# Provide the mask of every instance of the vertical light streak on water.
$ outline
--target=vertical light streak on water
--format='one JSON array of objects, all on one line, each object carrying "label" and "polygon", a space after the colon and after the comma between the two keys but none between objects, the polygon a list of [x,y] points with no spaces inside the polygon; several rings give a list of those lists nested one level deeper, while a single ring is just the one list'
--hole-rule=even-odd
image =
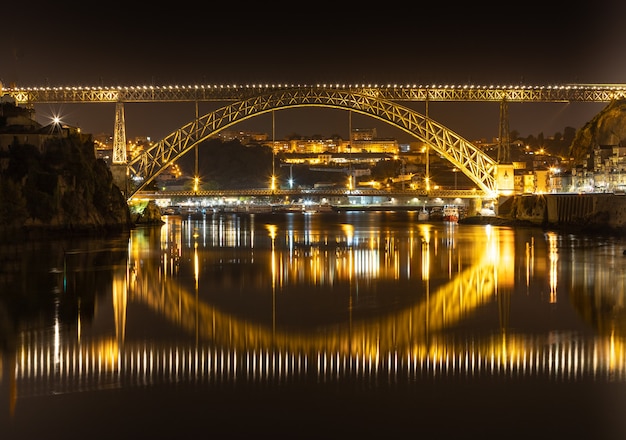
[{"label": "vertical light streak on water", "polygon": [[380,363],[380,351],[377,343],[376,352],[373,357],[371,353],[370,352],[369,359],[369,370],[370,374],[374,373],[373,374],[374,377],[378,378],[378,370]]},{"label": "vertical light streak on water", "polygon": [[237,368],[239,364],[238,365],[237,358],[237,350],[233,350],[232,370],[232,373],[233,381],[236,381],[237,379],[237,375],[238,371]]},{"label": "vertical light streak on water", "polygon": [[250,376],[253,372],[253,367],[250,360],[250,353],[248,350],[245,354],[245,366],[246,376],[246,380],[250,381]]},{"label": "vertical light streak on water", "polygon": [[574,373],[574,378],[581,378],[582,376],[583,371],[581,371],[581,370],[583,366],[584,359],[581,359],[581,354],[584,352],[581,352],[580,347],[579,341],[575,340],[577,341],[574,341],[574,363],[573,367]]},{"label": "vertical light streak on water", "polygon": [[79,348],[78,351],[78,371],[79,383],[81,382],[83,370],[83,350]]},{"label": "vertical light streak on water", "polygon": [[572,354],[572,345],[568,344],[565,355],[566,369],[566,373],[565,378],[569,380],[571,380],[573,371],[572,370],[573,363]]},{"label": "vertical light streak on water", "polygon": [[192,369],[194,382],[198,382],[199,376],[199,362],[200,362],[198,349],[196,346],[193,352],[193,357],[192,362],[193,360],[193,365]]},{"label": "vertical light streak on water", "polygon": [[322,373],[322,367],[321,358],[321,354],[318,350],[317,355],[317,378],[319,382],[321,378],[322,380],[323,378],[321,377]]},{"label": "vertical light streak on water", "polygon": [[102,365],[102,351],[98,350],[94,347],[92,364],[93,363],[92,371],[93,377],[97,382],[101,379]]},{"label": "vertical light streak on water", "polygon": [[200,373],[201,378],[206,379],[207,379],[207,372],[206,367],[210,359],[208,353],[206,353],[204,347],[203,347],[200,352],[201,361],[199,375]]},{"label": "vertical light streak on water", "polygon": [[142,355],[142,363],[143,369],[142,367],[143,375],[142,382],[146,385],[150,383],[150,379],[152,372],[150,368],[149,360],[151,353],[149,352],[145,342],[144,342],[143,346]]},{"label": "vertical light streak on water", "polygon": [[595,380],[597,377],[599,362],[599,358],[598,345],[594,344],[592,355],[593,362],[592,366],[593,376]]},{"label": "vertical light streak on water", "polygon": [[73,376],[75,374],[76,370],[77,355],[76,352],[76,346],[74,346],[71,351],[71,362],[70,364],[70,359],[68,359],[68,380],[69,378],[70,371]]},{"label": "vertical light streak on water", "polygon": [[255,381],[256,381],[257,371],[258,367],[257,365],[256,348],[253,352],[253,368],[252,370],[253,374],[252,376]]},{"label": "vertical light streak on water", "polygon": [[549,275],[550,297],[550,303],[555,304],[557,301],[558,261],[558,249],[557,236],[553,233],[548,233],[549,255]]},{"label": "vertical light streak on water", "polygon": [[224,351],[223,346],[221,349],[220,347],[219,366],[219,375],[222,381],[224,379],[225,373],[225,368]]}]

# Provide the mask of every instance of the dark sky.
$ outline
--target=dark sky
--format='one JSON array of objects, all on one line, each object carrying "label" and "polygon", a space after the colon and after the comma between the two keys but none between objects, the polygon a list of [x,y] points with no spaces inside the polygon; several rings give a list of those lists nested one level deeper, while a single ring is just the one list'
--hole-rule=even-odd
[{"label": "dark sky", "polygon": [[[130,3],[103,2],[96,5],[52,3],[40,9],[22,1],[4,10],[0,30],[0,82],[19,86],[221,84],[272,83],[473,84],[477,85],[504,84],[549,85],[575,83],[626,83],[626,2],[601,0],[580,6],[573,2],[561,7],[548,2],[486,3],[468,2],[462,7],[439,2],[439,6],[424,6],[417,2],[367,5],[363,2],[352,5],[315,3],[271,4],[264,2],[247,7],[242,3],[156,4],[137,7]],[[567,126],[580,127],[605,105],[519,104],[510,106],[510,128],[526,135],[544,132],[547,137]],[[469,139],[497,136],[499,107],[495,104],[439,104],[431,104],[430,115]],[[160,138],[194,118],[194,105],[176,107],[169,104],[154,106],[137,104],[126,106],[127,135]],[[298,134],[348,135],[348,113],[325,109],[313,112],[284,111],[276,119],[276,137]],[[60,111],[67,122],[94,133],[113,131],[114,106],[102,105],[37,106],[38,119]],[[271,123],[260,117],[239,128],[271,131]],[[352,126],[377,125],[367,118],[353,122]],[[383,126],[378,135],[395,135]]]}]

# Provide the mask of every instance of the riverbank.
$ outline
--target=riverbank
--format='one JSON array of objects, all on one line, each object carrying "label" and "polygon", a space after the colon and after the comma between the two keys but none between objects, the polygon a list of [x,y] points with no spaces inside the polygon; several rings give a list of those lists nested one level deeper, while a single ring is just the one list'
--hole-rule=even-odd
[{"label": "riverbank", "polygon": [[600,194],[547,194],[514,196],[508,199],[503,200],[497,216],[483,216],[477,215],[465,216],[459,220],[459,224],[487,224],[505,226],[530,227],[538,227],[547,230],[555,230],[574,233],[610,235],[626,235],[626,196],[607,193]]}]

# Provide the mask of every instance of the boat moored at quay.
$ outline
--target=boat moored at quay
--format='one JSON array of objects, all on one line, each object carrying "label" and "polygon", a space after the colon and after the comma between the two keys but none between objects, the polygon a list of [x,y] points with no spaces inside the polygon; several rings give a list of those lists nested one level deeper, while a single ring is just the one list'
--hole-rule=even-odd
[{"label": "boat moored at quay", "polygon": [[454,223],[458,223],[459,219],[459,210],[457,206],[447,205],[443,207],[443,221],[446,222]]}]

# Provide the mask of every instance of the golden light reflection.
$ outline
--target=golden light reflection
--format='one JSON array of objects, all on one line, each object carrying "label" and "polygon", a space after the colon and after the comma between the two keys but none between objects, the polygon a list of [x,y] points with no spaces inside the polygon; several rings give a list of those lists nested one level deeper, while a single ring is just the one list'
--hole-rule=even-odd
[{"label": "golden light reflection", "polygon": [[198,248],[198,244],[196,241],[194,244],[194,277],[196,290],[198,287],[198,285],[200,273],[199,264]]},{"label": "golden light reflection", "polygon": [[500,229],[498,232],[498,239],[497,243],[498,249],[498,259],[496,262],[498,273],[498,283],[501,288],[513,288],[515,284],[515,240],[514,231],[511,229]]},{"label": "golden light reflection", "polygon": [[114,312],[116,339],[122,344],[125,339],[127,304],[128,300],[127,295],[127,287],[128,285],[126,281],[123,277],[117,277],[113,280],[112,291],[112,299]]},{"label": "golden light reflection", "polygon": [[[506,228],[489,227],[470,233],[460,227],[452,232],[427,224],[412,227],[419,233],[402,235],[372,226],[361,229],[350,224],[341,225],[341,233],[333,236],[312,223],[306,233],[297,229],[282,231],[283,225],[268,224],[253,247],[251,231],[255,226],[232,217],[220,217],[205,223],[207,242],[198,242],[198,229],[173,218],[160,231],[134,230],[129,244],[128,269],[113,270],[112,297],[117,325],[124,327],[127,300],[135,302],[182,331],[197,332],[195,343],[146,343],[99,335],[71,340],[66,333],[22,336],[17,352],[15,373],[22,385],[33,383],[31,392],[25,385],[20,390],[22,395],[42,389],[42,383],[62,389],[75,383],[106,387],[123,375],[142,383],[159,380],[209,382],[215,378],[260,381],[314,376],[328,381],[351,375],[362,378],[401,377],[412,378],[445,373],[451,375],[547,375],[558,378],[599,377],[626,379],[625,334],[619,334],[612,315],[598,322],[612,323],[611,332],[601,328],[596,335],[584,336],[566,330],[527,334],[495,328],[491,336],[470,336],[462,341],[445,335],[449,330],[485,311],[497,298],[498,288],[513,286],[515,272],[528,284],[538,281],[528,268],[515,268],[515,232]],[[259,295],[269,293],[271,269],[272,324],[229,314],[197,294],[203,274],[199,262],[224,261],[225,255],[237,265],[248,264],[246,249],[254,248],[256,265],[264,265],[259,274]],[[350,287],[350,321],[295,332],[277,325],[280,315],[275,301],[291,294],[288,287],[323,286],[326,294],[342,283]],[[366,283],[383,285],[405,276],[413,300],[385,315],[361,316],[353,314],[363,304],[358,289]],[[550,276],[543,281],[551,286],[550,302],[556,300],[557,260],[556,238],[548,235]],[[533,266],[535,242],[525,237],[519,246],[519,263]],[[622,281],[610,276],[615,271],[607,268],[604,277],[598,277],[597,295],[608,295],[611,287]],[[189,271],[192,260],[196,291],[177,280],[179,264]],[[585,287],[590,275],[573,269],[571,284]],[[613,295],[613,313],[620,308],[624,298]],[[446,279],[452,265],[457,276]]]},{"label": "golden light reflection", "polygon": [[562,380],[577,380],[590,377],[593,381],[625,381],[626,367],[624,360],[624,340],[613,335],[608,339],[576,340],[562,333],[557,341],[535,335],[501,335],[490,340],[455,341],[444,338],[433,338],[429,344],[416,344],[400,349],[388,349],[377,343],[365,346],[353,353],[335,349],[320,349],[311,354],[302,349],[295,350],[254,348],[242,350],[220,348],[204,344],[193,346],[184,345],[128,344],[122,348],[110,339],[90,342],[87,346],[65,345],[61,352],[61,362],[57,365],[48,361],[49,352],[43,340],[25,342],[15,363],[15,398],[44,393],[49,386],[57,392],[74,392],[88,390],[109,389],[124,380],[125,386],[143,386],[147,383],[192,383],[196,386],[209,384],[215,381],[243,381],[255,383],[284,382],[298,378],[303,379],[314,375],[319,381],[332,382],[349,376],[366,380],[377,379],[397,382],[400,377],[410,381],[422,377],[452,376],[469,379],[481,376],[522,377],[542,376]]},{"label": "golden light reflection", "polygon": [[549,232],[547,235],[549,247],[549,275],[550,297],[550,303],[555,304],[557,301],[557,292],[558,270],[558,238],[555,233]]},{"label": "golden light reflection", "polygon": [[422,262],[421,273],[422,280],[428,280],[430,276],[430,239],[431,241],[430,232],[430,225],[420,224],[419,228],[422,239],[421,244],[421,258]]},{"label": "golden light reflection", "polygon": [[526,278],[526,283],[527,289],[530,285],[532,276],[533,256],[534,248],[531,243],[525,242],[525,262],[526,272],[525,270]]},{"label": "golden light reflection", "polygon": [[271,240],[271,277],[272,299],[272,334],[274,334],[276,330],[276,295],[277,273],[277,267],[275,246],[275,242],[277,235],[277,231],[278,229],[276,225],[269,224],[265,227],[267,227],[268,233]]}]

